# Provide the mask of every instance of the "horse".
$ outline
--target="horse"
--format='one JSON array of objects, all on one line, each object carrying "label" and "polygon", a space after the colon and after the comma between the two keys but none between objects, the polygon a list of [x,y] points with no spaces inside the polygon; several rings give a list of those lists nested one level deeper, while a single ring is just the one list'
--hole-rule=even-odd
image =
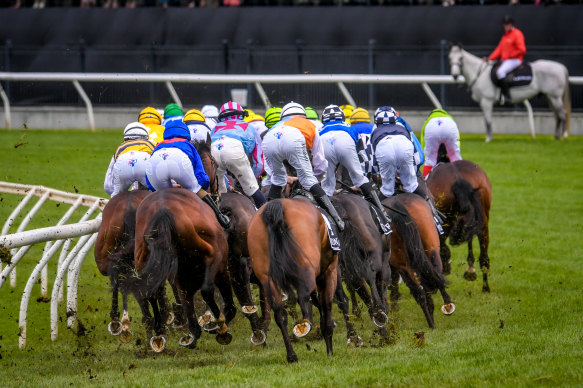
[{"label": "horse", "polygon": [[345,230],[339,235],[342,249],[339,254],[339,263],[342,275],[352,299],[352,310],[355,315],[361,315],[355,299],[355,291],[361,298],[367,307],[370,316],[377,327],[384,328],[388,322],[388,305],[386,300],[387,288],[390,277],[390,267],[389,263],[390,251],[390,237],[382,234],[379,230],[380,226],[371,213],[370,204],[362,197],[353,193],[343,192],[333,196],[331,199],[340,216],[345,222]]},{"label": "horse", "polygon": [[[554,112],[556,120],[555,139],[568,136],[570,128],[571,100],[569,86],[569,76],[567,68],[563,65],[557,62],[545,60],[538,60],[531,63],[532,69],[532,82],[526,86],[519,86],[510,88],[511,103],[524,102],[530,112],[530,105],[527,100],[539,94],[544,94]],[[449,61],[451,74],[455,79],[462,74],[472,94],[472,99],[480,104],[485,119],[486,129],[486,142],[492,141],[492,116],[493,106],[499,94],[497,91],[498,87],[491,82],[490,75],[493,65],[464,50],[461,45],[451,45],[449,52]]]},{"label": "horse", "polygon": [[333,354],[332,341],[333,326],[332,315],[332,302],[337,288],[338,276],[338,254],[331,247],[325,222],[321,214],[311,202],[305,199],[295,198],[272,200],[262,207],[251,220],[247,238],[253,271],[263,287],[266,298],[274,312],[274,317],[284,339],[288,362],[297,362],[298,358],[293,349],[287,329],[287,313],[283,305],[281,291],[292,292],[292,288],[296,289],[303,320],[294,326],[293,332],[297,336],[305,336],[311,329],[313,320],[310,298],[319,305],[321,330],[325,341],[328,356]]},{"label": "horse", "polygon": [[[179,339],[179,344],[193,349],[201,334],[201,329],[194,315],[194,294],[200,289],[203,298],[214,316],[219,318],[216,323],[217,327],[216,341],[225,345],[231,342],[232,336],[227,325],[234,317],[236,313],[228,270],[226,237],[213,212],[195,193],[182,188],[169,188],[152,193],[139,206],[136,214],[135,255],[134,260],[137,273],[132,282],[133,289],[143,314],[149,334],[155,330],[155,336],[151,336],[150,345],[156,353],[164,350],[166,341],[159,307],[154,296],[163,289],[166,279],[176,286],[188,324],[189,334]],[[221,312],[214,298],[215,283],[224,299],[224,313]],[[153,307],[154,323],[150,314],[148,303]]]},{"label": "horse", "polygon": [[[490,262],[488,254],[489,238],[489,229],[488,225],[492,194],[492,185],[486,173],[476,163],[466,160],[460,160],[455,162],[438,164],[429,174],[426,181],[429,188],[436,200],[436,206],[446,217],[444,228],[444,234],[441,238],[441,256],[445,264],[450,262],[451,253],[445,241],[449,235],[449,244],[458,245],[463,242],[468,242],[467,268],[463,277],[468,280],[476,280],[475,261],[472,246],[473,237],[477,235],[480,246],[479,262],[483,273],[483,292],[490,292],[487,277],[490,266]],[[449,264],[447,264],[446,272],[449,272]]]},{"label": "horse", "polygon": [[[108,326],[109,332],[113,335],[119,335],[122,342],[127,342],[131,339],[130,322],[127,303],[128,294],[120,284],[132,274],[134,255],[134,240],[136,211],[138,206],[150,192],[142,189],[120,193],[109,200],[102,213],[102,220],[94,249],[94,253],[96,264],[101,274],[110,278],[112,293],[112,306],[110,314],[111,320]],[[121,322],[118,307],[118,293],[121,288],[123,303],[123,316]]]},{"label": "horse", "polygon": [[398,292],[397,282],[399,274],[424,312],[429,328],[435,328],[433,316],[434,306],[431,294],[439,290],[444,300],[444,306],[441,310],[445,313],[453,313],[454,307],[449,296],[445,290],[447,283],[443,275],[441,259],[439,253],[439,240],[433,219],[431,210],[425,200],[415,194],[405,193],[386,198],[381,202],[387,210],[392,221],[391,248],[390,264],[392,268],[391,299],[396,301]]}]

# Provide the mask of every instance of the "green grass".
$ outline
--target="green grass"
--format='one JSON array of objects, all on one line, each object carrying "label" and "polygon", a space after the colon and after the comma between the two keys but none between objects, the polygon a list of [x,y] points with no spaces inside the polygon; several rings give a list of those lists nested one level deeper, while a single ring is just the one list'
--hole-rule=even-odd
[{"label": "green grass", "polygon": [[[79,318],[87,330],[85,336],[66,329],[65,307],[60,305],[59,339],[55,342],[50,341],[49,304],[36,301],[41,288],[35,287],[29,308],[27,349],[18,349],[18,310],[25,281],[42,252],[42,245],[33,248],[18,266],[18,286],[12,290],[7,283],[0,291],[0,386],[63,386],[67,385],[168,386],[427,386],[583,386],[583,266],[582,262],[583,178],[580,162],[583,151],[583,137],[557,142],[548,137],[496,136],[492,143],[484,144],[482,136],[462,136],[462,156],[481,164],[493,183],[490,255],[491,259],[490,294],[481,293],[481,277],[475,282],[463,281],[466,247],[454,248],[450,293],[457,307],[455,315],[447,317],[435,311],[436,329],[429,331],[422,313],[404,286],[399,308],[389,313],[396,327],[395,344],[383,345],[373,334],[373,325],[368,318],[357,319],[357,327],[367,346],[357,349],[346,347],[344,323],[334,306],[335,319],[339,324],[334,335],[334,357],[327,357],[322,340],[301,340],[293,343],[300,363],[288,366],[280,333],[273,321],[266,347],[253,347],[248,340],[250,333],[248,321],[238,313],[231,328],[235,339],[229,346],[219,346],[212,336],[203,334],[196,350],[182,349],[177,344],[177,333],[171,333],[165,354],[155,355],[148,350],[138,308],[132,300],[134,340],[125,345],[107,333],[110,299],[107,279],[100,275],[90,253],[85,261],[79,284]],[[88,194],[103,196],[102,182],[109,160],[121,137],[118,131],[0,131],[0,180],[45,186]],[[53,226],[68,207],[49,202],[30,226]],[[20,196],[0,194],[0,221],[6,220]],[[414,332],[425,331],[425,345],[417,347]],[[56,266],[51,261],[49,273],[51,288]]]}]

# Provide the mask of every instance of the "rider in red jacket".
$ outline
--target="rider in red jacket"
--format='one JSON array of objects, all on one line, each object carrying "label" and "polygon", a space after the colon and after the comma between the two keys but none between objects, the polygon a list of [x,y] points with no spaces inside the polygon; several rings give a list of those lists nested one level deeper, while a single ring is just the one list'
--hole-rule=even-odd
[{"label": "rider in red jacket", "polygon": [[502,21],[505,32],[495,50],[490,55],[487,59],[494,60],[499,58],[502,62],[497,71],[497,76],[500,81],[502,91],[501,98],[501,104],[504,104],[504,99],[510,103],[509,87],[505,81],[507,74],[522,64],[523,58],[526,51],[524,35],[519,29],[515,27],[513,18],[507,14]]}]

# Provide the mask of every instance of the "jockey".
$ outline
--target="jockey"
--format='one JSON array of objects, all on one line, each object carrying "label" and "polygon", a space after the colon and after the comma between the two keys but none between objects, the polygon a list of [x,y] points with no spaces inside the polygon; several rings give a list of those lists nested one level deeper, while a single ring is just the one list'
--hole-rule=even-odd
[{"label": "jockey", "polygon": [[151,190],[154,191],[172,187],[172,180],[198,195],[214,212],[219,222],[223,228],[227,228],[230,223],[229,218],[220,212],[217,206],[206,190],[209,188],[210,182],[209,178],[203,167],[201,159],[194,146],[189,142],[190,136],[188,127],[180,120],[171,120],[165,125],[164,140],[157,145],[148,162],[146,168],[147,183]]},{"label": "jockey", "polygon": [[306,118],[312,122],[316,127],[317,131],[320,132],[322,128],[323,124],[319,119],[318,113],[312,108],[310,107],[305,107],[306,114]]},{"label": "jockey", "polygon": [[461,160],[459,132],[457,125],[451,116],[445,110],[439,109],[434,109],[430,114],[423,125],[421,136],[424,143],[424,152],[426,157],[423,169],[423,177],[426,178],[429,173],[437,163],[438,149],[442,143],[446,148],[447,154],[451,162]]},{"label": "jockey", "polygon": [[[414,147],[411,134],[404,126],[398,122],[396,112],[389,106],[384,106],[377,109],[375,113],[375,122],[377,126],[373,131],[371,137],[372,148],[378,164],[382,180],[381,194],[385,197],[389,197],[394,194],[396,173],[399,173],[400,178],[404,191],[417,194],[427,201],[431,208],[434,215],[434,219],[438,232],[443,233],[440,221],[436,211],[429,197],[426,193],[426,188],[420,186],[417,179],[414,157]],[[422,184],[426,183],[421,179]]]},{"label": "jockey", "polygon": [[322,183],[322,187],[328,196],[333,196],[336,184],[336,170],[339,164],[343,166],[347,171],[353,184],[360,188],[366,199],[378,208],[381,214],[381,225],[386,234],[390,234],[390,220],[383,207],[377,195],[369,181],[363,173],[357,153],[357,147],[362,149],[363,145],[359,138],[358,133],[354,127],[345,123],[345,116],[343,111],[336,105],[329,105],[323,110],[322,117],[323,126],[320,135],[323,145],[325,156],[328,162],[328,167],[326,175]]},{"label": "jockey", "polygon": [[145,176],[146,164],[155,147],[148,139],[148,128],[143,124],[138,122],[134,122],[127,125],[124,130],[124,142],[117,149],[112,158],[105,177],[104,186],[105,191],[112,197],[113,197],[121,192],[126,191],[137,181],[144,186],[147,186]]},{"label": "jockey", "polygon": [[510,102],[509,86],[505,81],[507,74],[518,67],[522,64],[524,55],[526,50],[524,35],[519,29],[515,27],[513,18],[509,15],[505,15],[502,20],[503,27],[505,32],[496,48],[487,59],[494,60],[499,58],[502,62],[496,71],[496,75],[500,82],[501,88],[500,104],[503,105]]},{"label": "jockey", "polygon": [[188,127],[190,132],[190,140],[196,147],[196,144],[206,142],[211,130],[207,125],[205,116],[197,109],[192,109],[187,112],[184,116],[183,121]]},{"label": "jockey", "polygon": [[206,105],[202,107],[201,112],[205,117],[205,120],[207,125],[210,129],[212,131],[218,122],[218,116],[219,112],[217,107],[213,105]]},{"label": "jockey", "polygon": [[265,123],[265,118],[264,118],[260,115],[256,113],[252,113],[247,117],[244,118],[244,121],[253,125],[261,137],[268,129]]},{"label": "jockey", "polygon": [[260,177],[264,170],[264,164],[261,138],[254,125],[242,121],[246,113],[238,103],[230,101],[221,106],[219,116],[219,122],[211,133],[213,158],[218,162],[217,174],[219,178],[219,190],[222,194],[227,191],[223,176],[227,170],[234,175],[241,185],[245,194],[253,199],[258,209],[267,201],[260,189],[256,179]]},{"label": "jockey", "polygon": [[164,126],[161,125],[162,119],[160,114],[155,108],[151,107],[146,107],[139,113],[138,121],[148,127],[149,135],[149,140],[155,145],[163,140]]},{"label": "jockey", "polygon": [[[344,223],[321,186],[316,176],[323,177],[327,169],[327,165],[322,144],[314,124],[306,118],[305,109],[299,104],[292,101],[284,106],[281,113],[281,121],[267,132],[263,140],[266,162],[269,169],[271,186],[267,199],[275,199],[281,197],[283,189],[287,183],[287,174],[284,162],[286,161],[296,170],[299,183],[312,194],[319,205],[326,209],[337,225],[340,231],[344,231]],[[312,169],[307,149],[311,150],[314,169]]]},{"label": "jockey", "polygon": [[162,121],[162,125],[165,126],[169,121],[178,120],[182,121],[184,116],[183,117],[183,112],[181,108],[175,103],[170,103],[165,107],[164,112],[164,120]]}]

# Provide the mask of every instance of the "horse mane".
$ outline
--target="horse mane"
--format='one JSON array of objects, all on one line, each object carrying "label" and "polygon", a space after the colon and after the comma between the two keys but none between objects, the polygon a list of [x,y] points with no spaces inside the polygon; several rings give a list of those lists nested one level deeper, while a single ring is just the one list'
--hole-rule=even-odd
[{"label": "horse mane", "polygon": [[207,142],[197,142],[195,145],[195,147],[200,156],[201,153],[210,154],[211,154],[211,144],[210,144]]},{"label": "horse mane", "polygon": [[453,184],[451,189],[453,194],[456,199],[457,208],[456,210],[459,216],[464,210],[469,208],[473,216],[467,226],[472,235],[478,235],[484,226],[484,218],[481,200],[481,195],[479,189],[474,189],[472,185],[465,179],[457,179]]}]

